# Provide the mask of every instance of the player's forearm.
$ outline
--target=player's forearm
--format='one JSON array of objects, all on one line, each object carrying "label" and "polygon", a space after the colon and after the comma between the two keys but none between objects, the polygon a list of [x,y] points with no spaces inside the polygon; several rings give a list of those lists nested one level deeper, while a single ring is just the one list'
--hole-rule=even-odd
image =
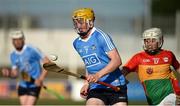
[{"label": "player's forearm", "polygon": [[41,74],[39,78],[39,80],[43,81],[47,75],[47,71],[43,69]]},{"label": "player's forearm", "polygon": [[111,60],[107,66],[98,72],[97,73],[99,77],[100,78],[114,71],[122,64],[120,59],[116,58],[118,59]]},{"label": "player's forearm", "polygon": [[[48,72],[44,69],[42,69],[42,72],[39,78],[39,80],[43,81],[47,75]],[[45,56],[42,62],[44,63],[42,64],[49,63],[50,62],[49,58],[46,56]]]}]

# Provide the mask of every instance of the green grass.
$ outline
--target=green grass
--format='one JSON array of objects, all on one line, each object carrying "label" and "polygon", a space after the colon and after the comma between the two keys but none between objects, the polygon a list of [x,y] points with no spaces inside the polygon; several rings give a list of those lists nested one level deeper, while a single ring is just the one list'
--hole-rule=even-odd
[{"label": "green grass", "polygon": [[[52,99],[39,99],[37,103],[37,105],[52,105],[50,106],[55,105],[80,105],[78,106],[83,105],[85,105],[85,101],[80,102],[69,100],[65,100],[67,99],[63,100],[59,101],[60,100]],[[0,105],[19,105],[19,100],[17,99],[0,99]],[[128,105],[138,105],[136,106],[141,105],[147,105],[147,103],[145,102],[129,101]]]},{"label": "green grass", "polygon": [[[78,102],[70,100],[63,100],[61,101],[53,99],[39,99],[37,103],[37,105],[83,105],[86,103],[84,102]],[[0,105],[19,105],[19,100],[17,99],[0,99]]]}]

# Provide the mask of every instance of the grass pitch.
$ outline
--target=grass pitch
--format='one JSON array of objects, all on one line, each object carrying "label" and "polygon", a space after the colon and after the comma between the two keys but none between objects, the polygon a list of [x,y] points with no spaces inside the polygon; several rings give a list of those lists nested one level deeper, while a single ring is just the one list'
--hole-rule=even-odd
[{"label": "grass pitch", "polygon": [[[82,105],[84,106],[85,105],[85,101],[80,101],[80,102],[64,99],[66,100],[63,100],[59,101],[61,100],[51,99],[40,99],[37,101],[37,105],[44,105],[42,106],[48,105],[52,106],[53,105],[64,105],[62,106],[67,105],[76,105],[81,106],[79,105],[83,106]],[[17,99],[2,99],[1,97],[0,101],[0,105],[19,105],[19,100]],[[136,106],[141,105],[146,105],[148,104],[144,101],[140,102],[142,101],[130,101],[129,100],[128,105],[138,105]]]},{"label": "grass pitch", "polygon": [[[50,106],[55,105],[85,105],[85,101],[80,102],[69,100],[64,100],[60,101],[55,99],[40,99],[37,101],[37,105],[52,105]],[[2,99],[1,97],[0,101],[0,105],[19,105],[19,100],[17,99]]]}]

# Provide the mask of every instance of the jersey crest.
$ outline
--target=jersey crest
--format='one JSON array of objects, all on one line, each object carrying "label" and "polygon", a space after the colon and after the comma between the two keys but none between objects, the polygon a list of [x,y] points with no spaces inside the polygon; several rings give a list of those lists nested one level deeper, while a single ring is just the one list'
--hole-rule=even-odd
[{"label": "jersey crest", "polygon": [[158,64],[159,63],[159,59],[161,58],[153,58],[154,64]]}]

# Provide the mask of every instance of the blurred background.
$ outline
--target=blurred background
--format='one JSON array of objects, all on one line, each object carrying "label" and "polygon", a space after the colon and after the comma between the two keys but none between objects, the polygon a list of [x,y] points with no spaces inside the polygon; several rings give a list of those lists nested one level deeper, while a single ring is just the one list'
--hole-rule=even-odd
[{"label": "blurred background", "polygon": [[[162,48],[168,49],[173,51],[179,61],[180,59],[180,0],[0,0],[0,67],[10,67],[9,55],[13,48],[8,32],[15,28],[19,28],[24,31],[26,38],[26,43],[29,43],[41,49],[46,55],[55,54],[60,58],[55,62],[67,70],[75,73],[84,74],[84,64],[72,45],[74,39],[78,36],[73,29],[72,18],[72,13],[76,8],[87,7],[93,8],[96,17],[95,26],[108,33],[112,38],[122,58],[123,64],[135,53],[142,50],[141,33],[146,29],[152,27],[160,27],[165,37],[165,42]],[[55,97],[42,90],[38,104],[54,104],[69,105],[73,104],[84,105],[84,100],[80,98],[79,91],[82,85],[83,81],[75,78],[64,75],[60,75],[55,73],[49,73],[45,83],[48,87],[55,90],[60,94],[64,96],[66,100],[59,100]],[[18,104],[16,92],[16,81],[14,80],[0,77],[0,104]],[[136,74],[133,73],[127,76],[130,81],[128,85],[128,95],[130,104],[146,104],[146,101],[142,87],[140,84]]]}]

